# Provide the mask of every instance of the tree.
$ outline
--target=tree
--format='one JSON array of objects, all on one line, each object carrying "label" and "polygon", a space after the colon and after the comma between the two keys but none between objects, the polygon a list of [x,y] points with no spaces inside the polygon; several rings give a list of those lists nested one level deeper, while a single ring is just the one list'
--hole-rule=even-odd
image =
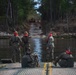
[{"label": "tree", "polygon": [[[32,0],[1,0],[0,3],[0,17],[4,16],[2,17],[5,19],[6,19],[6,24],[4,24],[3,27],[5,25],[5,27],[7,27],[8,25],[9,29],[15,27],[16,25],[20,25],[23,21],[28,19],[28,15],[30,15],[31,13],[31,16],[34,11],[35,13],[34,6],[34,1]],[[5,23],[5,21],[3,22]],[[4,28],[6,29],[8,28]],[[2,19],[3,18],[1,18],[1,19]],[[4,18],[4,17],[5,17],[5,18]]]}]

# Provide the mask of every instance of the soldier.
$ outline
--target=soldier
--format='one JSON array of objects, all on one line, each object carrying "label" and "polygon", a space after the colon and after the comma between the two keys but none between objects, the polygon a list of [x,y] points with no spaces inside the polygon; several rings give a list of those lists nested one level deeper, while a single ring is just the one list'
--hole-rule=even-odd
[{"label": "soldier", "polygon": [[51,32],[48,36],[47,41],[47,49],[49,50],[49,54],[50,52],[52,56],[52,61],[54,58],[54,38]]},{"label": "soldier", "polygon": [[9,45],[11,46],[12,52],[12,58],[13,62],[16,62],[17,60],[16,61],[17,57],[17,55],[19,60],[18,61],[21,62],[21,53],[20,49],[21,43],[21,39],[20,39],[17,31],[15,31],[14,34],[15,35],[11,37],[9,41]]},{"label": "soldier", "polygon": [[27,51],[29,46],[29,38],[27,30],[26,32],[25,30],[24,35],[22,38],[23,45],[24,55]]},{"label": "soldier", "polygon": [[25,54],[22,58],[22,64],[21,62],[22,68],[30,67],[34,67],[32,65],[33,60],[31,56],[31,51],[32,50],[28,49]]},{"label": "soldier", "polygon": [[25,54],[22,58],[22,62],[21,65],[22,63],[22,68],[31,67],[39,67],[40,65],[39,66],[38,56],[36,54],[32,53],[32,52],[30,48],[29,47]]},{"label": "soldier", "polygon": [[56,60],[53,62],[55,66],[57,66],[57,62],[60,66],[61,67],[73,67],[74,66],[74,62],[72,54],[72,53],[69,49],[59,55],[57,59],[56,57]]}]

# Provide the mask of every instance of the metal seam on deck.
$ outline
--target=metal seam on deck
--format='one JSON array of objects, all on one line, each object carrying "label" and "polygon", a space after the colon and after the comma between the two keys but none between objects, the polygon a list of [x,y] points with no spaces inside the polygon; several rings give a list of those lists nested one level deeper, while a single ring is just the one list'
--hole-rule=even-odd
[{"label": "metal seam on deck", "polygon": [[52,63],[49,63],[49,75],[52,75]]}]

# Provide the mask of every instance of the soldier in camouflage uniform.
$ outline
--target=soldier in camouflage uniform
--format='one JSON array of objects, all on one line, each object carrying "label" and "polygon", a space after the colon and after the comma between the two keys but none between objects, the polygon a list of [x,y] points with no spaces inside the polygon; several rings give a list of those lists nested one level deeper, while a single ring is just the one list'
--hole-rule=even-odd
[{"label": "soldier in camouflage uniform", "polygon": [[47,50],[48,48],[50,55],[51,53],[52,59],[53,61],[54,58],[54,46],[55,48],[54,43],[54,38],[51,32],[48,36],[47,41]]},{"label": "soldier in camouflage uniform", "polygon": [[69,49],[59,55],[54,62],[53,62],[55,66],[57,66],[57,62],[60,66],[61,67],[74,67],[74,58],[71,51]]},{"label": "soldier in camouflage uniform", "polygon": [[11,46],[12,54],[12,58],[13,62],[14,62],[18,61],[16,60],[18,56],[18,60],[20,63],[21,59],[21,48],[20,50],[21,42],[22,42],[18,35],[18,32],[16,30],[14,33],[14,36],[11,37],[9,41],[9,45]]},{"label": "soldier in camouflage uniform", "polygon": [[22,37],[23,49],[24,55],[27,51],[29,46],[29,36],[27,31],[25,31],[23,37]]}]

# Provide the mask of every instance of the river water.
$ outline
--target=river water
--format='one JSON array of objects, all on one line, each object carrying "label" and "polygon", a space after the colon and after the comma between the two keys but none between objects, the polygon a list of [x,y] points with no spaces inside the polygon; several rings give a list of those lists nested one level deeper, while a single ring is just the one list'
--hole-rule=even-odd
[{"label": "river water", "polygon": [[33,24],[32,24],[30,28],[31,28],[29,32],[30,32],[30,36],[33,44],[34,44],[33,52],[38,55],[39,61],[40,62],[41,62],[42,54],[41,55],[42,51],[41,48],[42,50],[41,41],[40,35],[42,32],[39,28],[39,26],[37,26]]}]

